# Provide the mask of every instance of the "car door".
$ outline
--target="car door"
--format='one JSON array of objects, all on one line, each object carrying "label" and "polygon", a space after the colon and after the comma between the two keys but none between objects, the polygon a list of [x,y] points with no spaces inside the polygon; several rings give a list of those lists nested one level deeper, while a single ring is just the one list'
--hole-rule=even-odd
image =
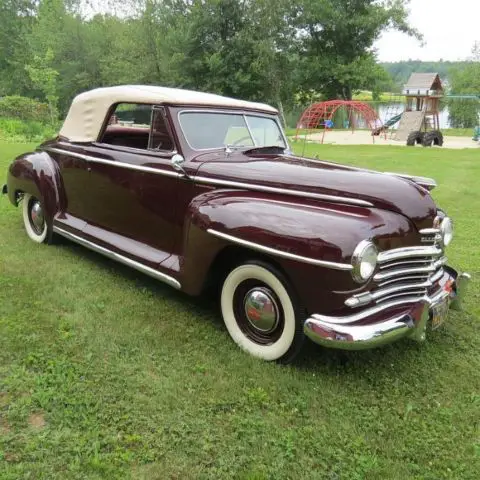
[{"label": "car door", "polygon": [[[120,127],[107,126],[109,132],[119,132],[105,137],[90,147],[88,154],[89,159],[90,177],[88,189],[88,224],[141,244],[146,245],[166,254],[171,253],[178,234],[178,227],[175,222],[179,175],[173,168],[171,160],[176,151],[171,133],[166,124],[166,117],[163,108],[152,108],[152,125],[144,132],[144,127],[129,126],[125,131]],[[146,144],[142,145],[141,136],[147,134]],[[123,245],[127,248],[126,240]]]}]

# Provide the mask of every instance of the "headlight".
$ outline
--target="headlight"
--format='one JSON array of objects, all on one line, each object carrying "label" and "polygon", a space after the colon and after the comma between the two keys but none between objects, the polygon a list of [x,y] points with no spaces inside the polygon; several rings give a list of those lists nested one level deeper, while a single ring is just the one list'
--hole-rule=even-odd
[{"label": "headlight", "polygon": [[366,281],[373,275],[377,262],[378,251],[374,244],[371,241],[363,240],[356,247],[352,256],[352,267],[353,265],[352,275],[355,281],[359,283],[362,283]]},{"label": "headlight", "polygon": [[446,247],[452,241],[453,237],[453,223],[452,221],[449,217],[445,217],[442,221],[440,225],[440,229],[442,237],[443,243]]}]

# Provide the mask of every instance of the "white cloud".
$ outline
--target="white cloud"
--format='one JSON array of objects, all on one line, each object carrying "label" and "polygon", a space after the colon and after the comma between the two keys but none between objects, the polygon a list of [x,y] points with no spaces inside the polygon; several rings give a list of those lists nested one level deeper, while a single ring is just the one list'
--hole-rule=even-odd
[{"label": "white cloud", "polygon": [[412,59],[429,60],[462,60],[470,57],[472,47],[475,41],[480,41],[480,0],[412,0],[410,4],[410,23],[424,35],[424,46],[418,41],[398,32],[385,32],[375,45],[380,61],[396,61]]}]

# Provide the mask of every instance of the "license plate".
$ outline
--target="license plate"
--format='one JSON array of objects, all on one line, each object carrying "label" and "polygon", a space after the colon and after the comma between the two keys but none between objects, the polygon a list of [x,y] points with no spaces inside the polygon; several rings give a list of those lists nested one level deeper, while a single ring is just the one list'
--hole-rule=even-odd
[{"label": "license plate", "polygon": [[439,303],[432,307],[432,319],[431,323],[432,329],[435,329],[442,325],[446,319],[448,315],[449,306],[448,297],[443,298]]}]

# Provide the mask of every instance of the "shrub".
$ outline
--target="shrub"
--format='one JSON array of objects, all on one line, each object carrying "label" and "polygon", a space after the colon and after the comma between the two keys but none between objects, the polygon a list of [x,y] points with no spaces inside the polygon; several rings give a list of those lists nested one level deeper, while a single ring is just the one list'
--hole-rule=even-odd
[{"label": "shrub", "polygon": [[56,128],[53,126],[43,124],[37,121],[24,121],[14,118],[0,118],[0,139],[9,142],[40,142],[56,136],[57,132]]},{"label": "shrub", "polygon": [[453,98],[448,101],[449,111],[449,120],[451,128],[471,128],[479,125],[479,118],[480,104],[478,100],[466,99],[457,99]]},{"label": "shrub", "polygon": [[6,96],[0,98],[0,117],[23,120],[25,121],[48,122],[50,121],[50,115],[48,105],[33,99],[16,95],[14,96]]}]

